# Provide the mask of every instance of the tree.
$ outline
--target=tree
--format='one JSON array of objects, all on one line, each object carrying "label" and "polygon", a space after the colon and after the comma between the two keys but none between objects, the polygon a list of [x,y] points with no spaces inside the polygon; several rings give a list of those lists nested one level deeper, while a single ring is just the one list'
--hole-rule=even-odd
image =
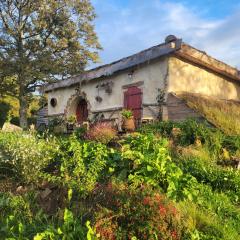
[{"label": "tree", "polygon": [[82,72],[89,61],[97,62],[98,58],[97,50],[101,48],[98,42],[93,23],[95,16],[94,10],[89,0],[0,0],[0,89],[11,90],[5,79],[14,79],[10,86],[17,86],[17,95],[20,105],[19,116],[20,114],[20,124],[23,128],[27,128],[27,96],[30,92],[34,91],[36,87],[46,82],[54,81],[68,77],[74,74],[78,74]]}]

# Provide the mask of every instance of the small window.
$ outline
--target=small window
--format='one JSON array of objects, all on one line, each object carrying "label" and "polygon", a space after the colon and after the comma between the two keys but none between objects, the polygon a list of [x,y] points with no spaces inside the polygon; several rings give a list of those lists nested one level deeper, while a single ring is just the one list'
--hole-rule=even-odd
[{"label": "small window", "polygon": [[57,99],[55,98],[51,98],[50,103],[51,106],[54,107],[57,105]]}]

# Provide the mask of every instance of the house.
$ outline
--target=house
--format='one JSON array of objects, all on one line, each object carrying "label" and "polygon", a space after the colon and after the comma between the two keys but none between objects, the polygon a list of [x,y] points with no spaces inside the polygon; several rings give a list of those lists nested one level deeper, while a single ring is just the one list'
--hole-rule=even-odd
[{"label": "house", "polygon": [[[198,117],[199,114],[187,106],[182,99],[178,97],[178,93],[184,92],[194,94],[200,94],[213,97],[212,98],[240,101],[240,72],[235,68],[213,58],[204,52],[194,48],[173,35],[169,35],[162,44],[150,48],[128,57],[119,60],[112,63],[95,68],[86,72],[81,75],[72,77],[68,79],[56,82],[45,86],[45,91],[48,95],[48,114],[49,118],[61,117],[66,118],[72,115],[75,115],[79,123],[89,120],[100,119],[110,120],[118,122],[121,121],[121,112],[123,108],[132,109],[136,122],[159,118],[159,112],[163,120],[182,120],[188,117]],[[157,101],[159,94],[164,94],[162,102]],[[162,111],[159,111],[161,105]]]},{"label": "house", "polygon": [[37,129],[41,129],[41,128],[45,129],[45,126],[49,125],[48,124],[48,117],[47,119],[48,111],[48,106],[47,104],[43,104],[45,105],[41,107],[37,112],[37,120],[36,125]]}]

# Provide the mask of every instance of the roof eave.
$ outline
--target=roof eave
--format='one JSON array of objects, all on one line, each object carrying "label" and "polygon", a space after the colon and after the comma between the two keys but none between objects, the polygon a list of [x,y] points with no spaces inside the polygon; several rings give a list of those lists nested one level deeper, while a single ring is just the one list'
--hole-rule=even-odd
[{"label": "roof eave", "polygon": [[94,79],[98,79],[104,77],[111,76],[116,73],[133,67],[152,60],[171,54],[180,49],[182,41],[181,39],[177,39],[175,42],[161,44],[143,51],[110,64],[104,65],[94,69],[88,71],[79,76],[73,77],[63,81],[61,81],[47,85],[44,90],[45,92],[49,92],[53,90],[68,87],[70,87],[79,83],[82,81],[89,81]]},{"label": "roof eave", "polygon": [[174,52],[174,55],[179,58],[184,59],[192,63],[205,68],[223,76],[234,81],[239,81],[240,83],[240,74],[237,68],[235,68],[210,56],[207,54],[184,43],[182,43],[182,47],[178,51]]}]

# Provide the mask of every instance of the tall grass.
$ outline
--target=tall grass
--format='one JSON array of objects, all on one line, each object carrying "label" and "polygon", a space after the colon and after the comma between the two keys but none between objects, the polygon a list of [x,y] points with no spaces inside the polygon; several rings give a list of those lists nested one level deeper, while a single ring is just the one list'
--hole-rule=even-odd
[{"label": "tall grass", "polygon": [[201,114],[210,122],[214,125],[219,128],[228,135],[240,135],[240,102],[227,100],[220,100],[212,97],[204,96],[197,94],[183,93],[179,93],[178,96],[185,100],[188,106],[192,108]]}]

